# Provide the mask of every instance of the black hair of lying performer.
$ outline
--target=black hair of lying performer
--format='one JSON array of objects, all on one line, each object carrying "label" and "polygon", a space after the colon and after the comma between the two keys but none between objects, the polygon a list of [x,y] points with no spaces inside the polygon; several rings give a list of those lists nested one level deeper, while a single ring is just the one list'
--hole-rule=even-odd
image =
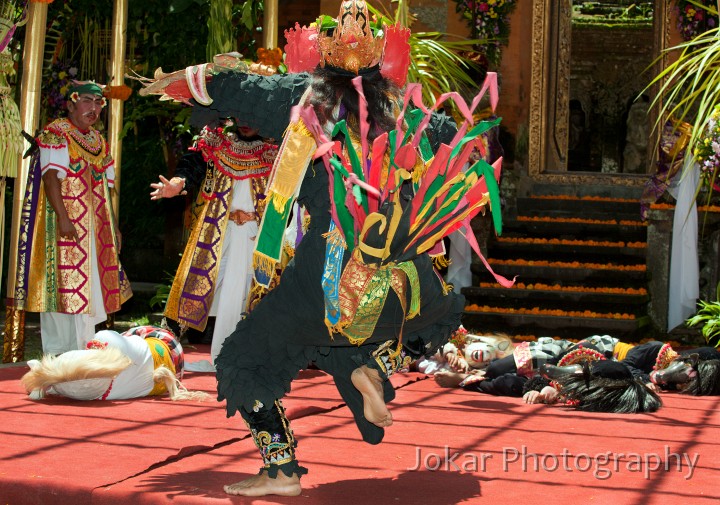
[{"label": "black hair of lying performer", "polygon": [[[540,376],[549,383],[538,394],[546,396],[544,403],[554,403],[561,400],[579,410],[594,412],[629,413],[656,412],[662,405],[662,401],[656,392],[647,387],[644,383],[633,376],[629,368],[621,362],[610,360],[600,360],[560,367],[546,364],[541,367]],[[527,384],[531,387],[537,387],[537,383],[543,379],[535,379],[535,384]],[[527,403],[537,403],[530,400],[525,396]]]}]

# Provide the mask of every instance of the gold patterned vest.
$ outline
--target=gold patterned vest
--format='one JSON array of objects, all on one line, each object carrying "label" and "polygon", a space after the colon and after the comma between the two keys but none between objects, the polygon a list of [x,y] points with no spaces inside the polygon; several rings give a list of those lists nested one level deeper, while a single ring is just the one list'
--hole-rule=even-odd
[{"label": "gold patterned vest", "polygon": [[[21,252],[23,241],[27,241],[26,254],[19,260],[16,299],[29,312],[89,313],[91,295],[91,238],[95,237],[95,253],[99,270],[104,308],[108,314],[118,311],[122,303],[132,295],[129,282],[125,276],[118,257],[117,236],[111,205],[107,175],[107,170],[113,163],[107,142],[97,130],[82,132],[67,119],[58,119],[49,124],[37,139],[40,149],[61,149],[67,146],[70,161],[65,178],[60,181],[61,192],[68,215],[75,227],[79,237],[77,242],[60,238],[57,229],[57,215],[47,199],[39,177],[30,177],[27,185],[40,184],[39,190],[33,192],[29,186],[24,205],[27,219],[33,222],[33,228],[21,228]],[[42,167],[34,166],[36,176]],[[34,161],[39,165],[39,154]],[[29,237],[29,229],[34,230]]]}]

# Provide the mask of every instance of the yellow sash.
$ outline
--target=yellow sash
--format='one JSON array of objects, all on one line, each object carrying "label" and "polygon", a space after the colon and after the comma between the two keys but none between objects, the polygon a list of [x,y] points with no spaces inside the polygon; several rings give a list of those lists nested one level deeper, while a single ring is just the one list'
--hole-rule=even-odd
[{"label": "yellow sash", "polygon": [[[167,344],[163,341],[157,338],[152,337],[148,337],[144,341],[147,343],[153,358],[154,370],[162,366],[164,366],[169,369],[175,374],[176,372],[171,356],[170,350]],[[164,382],[156,382],[149,396],[162,395],[168,392]]]}]

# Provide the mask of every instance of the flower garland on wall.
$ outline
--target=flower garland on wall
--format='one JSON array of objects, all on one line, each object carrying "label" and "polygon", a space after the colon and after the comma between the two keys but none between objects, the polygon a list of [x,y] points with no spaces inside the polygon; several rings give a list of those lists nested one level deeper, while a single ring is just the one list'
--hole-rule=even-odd
[{"label": "flower garland on wall", "polygon": [[79,70],[78,65],[73,62],[67,63],[56,61],[51,66],[49,78],[43,83],[41,99],[48,121],[64,116],[66,112],[66,97],[73,80],[78,78],[78,74]]},{"label": "flower garland on wall", "polygon": [[717,27],[717,19],[706,10],[698,7],[696,3],[715,9],[717,8],[717,0],[695,0],[695,2],[684,0],[676,0],[675,8],[677,19],[677,27],[684,41],[692,40],[702,33]]},{"label": "flower garland on wall", "polygon": [[501,46],[507,43],[510,31],[509,17],[516,5],[516,0],[456,0],[456,12],[461,13],[463,19],[465,19],[471,31],[471,38],[485,41],[477,50],[485,59],[485,66],[499,66],[501,59]]}]

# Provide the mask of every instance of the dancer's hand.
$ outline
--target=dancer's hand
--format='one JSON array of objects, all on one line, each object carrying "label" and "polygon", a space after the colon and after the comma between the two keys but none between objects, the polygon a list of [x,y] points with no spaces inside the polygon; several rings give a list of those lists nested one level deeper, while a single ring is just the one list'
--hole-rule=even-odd
[{"label": "dancer's hand", "polygon": [[550,386],[546,386],[540,391],[528,391],[523,397],[524,402],[530,404],[535,404],[540,403],[549,404],[556,403],[558,399],[558,392],[554,387]]},{"label": "dancer's hand", "polygon": [[69,218],[65,217],[66,218],[58,218],[58,233],[61,238],[66,239],[70,239],[76,242],[78,241],[78,236],[77,231],[73,223]]},{"label": "dancer's hand", "polygon": [[524,394],[523,399],[524,402],[529,404],[544,403],[544,396],[538,391],[532,390]]},{"label": "dancer's hand", "polygon": [[468,372],[469,367],[465,359],[461,357],[455,352],[449,352],[445,354],[445,358],[449,366],[454,370],[458,372]]},{"label": "dancer's hand", "polygon": [[451,365],[453,369],[459,372],[463,373],[467,373],[471,370],[466,360],[462,357],[458,357],[456,363],[453,365]]},{"label": "dancer's hand", "polygon": [[184,189],[185,183],[185,179],[180,177],[174,177],[169,180],[164,177],[165,176],[159,175],[160,182],[149,184],[155,190],[150,193],[151,200],[157,200],[163,198],[171,198],[178,195],[186,195],[187,191]]}]

